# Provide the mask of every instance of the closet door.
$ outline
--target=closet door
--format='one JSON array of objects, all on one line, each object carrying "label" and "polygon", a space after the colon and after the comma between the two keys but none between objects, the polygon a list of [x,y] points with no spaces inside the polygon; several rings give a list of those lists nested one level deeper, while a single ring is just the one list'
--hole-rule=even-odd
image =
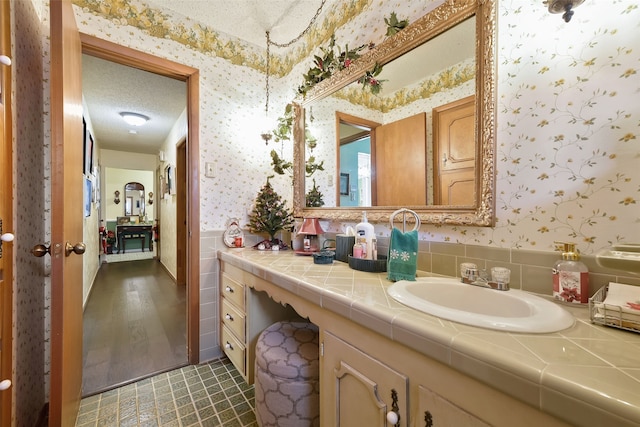
[{"label": "closet door", "polygon": [[475,96],[471,96],[433,109],[434,166],[434,205],[475,205],[476,189],[475,173],[476,163],[475,122]]},{"label": "closet door", "polygon": [[377,206],[423,206],[427,204],[426,118],[425,112],[413,116],[380,126],[375,129],[375,163]]}]

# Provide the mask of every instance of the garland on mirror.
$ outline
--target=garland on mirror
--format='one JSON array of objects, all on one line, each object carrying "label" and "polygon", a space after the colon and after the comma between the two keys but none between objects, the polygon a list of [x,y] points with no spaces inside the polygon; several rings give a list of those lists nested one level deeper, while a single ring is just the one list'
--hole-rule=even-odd
[{"label": "garland on mirror", "polygon": [[[312,67],[303,75],[304,81],[302,85],[298,87],[298,93],[305,96],[308,91],[320,82],[330,77],[335,73],[349,67],[353,61],[357,59],[361,56],[361,52],[366,49],[374,49],[375,43],[364,44],[354,49],[349,49],[347,44],[343,51],[335,42],[335,35],[332,35],[328,48],[320,47],[323,56],[314,55],[314,62]],[[376,64],[375,68],[357,81],[363,85],[363,89],[369,88],[373,94],[379,94],[381,87],[381,83],[385,80],[379,80],[374,78],[382,72],[382,65]],[[395,12],[392,12],[389,18],[384,18],[384,21],[387,26],[386,36],[389,37],[394,35],[408,26],[409,20],[399,20]]]},{"label": "garland on mirror", "polygon": [[384,20],[387,25],[387,29],[386,36],[389,37],[394,35],[403,29],[409,24],[408,20],[398,20],[396,13],[392,12],[389,18],[384,18]]},{"label": "garland on mirror", "polygon": [[362,45],[350,50],[347,44],[343,50],[335,44],[335,35],[332,35],[328,48],[320,47],[323,56],[314,55],[314,65],[303,75],[304,81],[302,85],[298,87],[298,93],[304,96],[313,87],[318,83],[330,77],[335,73],[349,67],[353,61],[361,56],[361,52],[366,49],[371,49],[375,46],[373,43]]},{"label": "garland on mirror", "polygon": [[372,94],[377,94],[381,91],[381,83],[387,80],[380,80],[376,78],[382,71],[382,67],[380,64],[376,63],[371,71],[367,71],[364,76],[358,79],[358,83],[363,85],[363,89],[369,88]]}]

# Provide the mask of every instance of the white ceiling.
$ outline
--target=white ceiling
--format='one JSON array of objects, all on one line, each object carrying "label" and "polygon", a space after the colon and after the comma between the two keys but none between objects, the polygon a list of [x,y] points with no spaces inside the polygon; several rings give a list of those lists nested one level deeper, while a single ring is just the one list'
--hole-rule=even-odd
[{"label": "white ceiling", "polygon": [[[158,154],[160,145],[164,142],[172,127],[186,108],[186,83],[181,81],[115,63],[87,55],[83,55],[83,94],[93,129],[94,138],[103,149]],[[138,127],[127,125],[120,116],[120,112],[132,112],[148,116],[150,119],[145,125]],[[133,135],[130,131],[138,132]]]},{"label": "white ceiling", "polygon": [[[94,131],[94,137],[104,149],[139,152],[157,154],[160,146],[186,106],[186,83],[106,61],[87,55],[83,55],[83,93]],[[286,43],[299,35],[306,27],[321,5],[321,0],[147,0],[149,6],[169,10],[174,14],[180,15],[262,48],[266,47],[266,31],[270,30],[272,40],[277,43]],[[131,111],[149,116],[151,120],[146,125],[136,128],[126,125],[118,114],[123,111]],[[325,0],[323,12],[329,9],[337,0]],[[134,128],[138,133],[134,135],[128,132]]]},{"label": "white ceiling", "polygon": [[[165,9],[186,17],[193,21],[201,22],[212,28],[263,48],[266,46],[266,31],[270,30],[272,41],[279,43],[286,43],[298,36],[306,27],[321,5],[323,0],[174,0],[147,0],[150,5]],[[322,12],[328,11],[337,0],[325,0]]]}]

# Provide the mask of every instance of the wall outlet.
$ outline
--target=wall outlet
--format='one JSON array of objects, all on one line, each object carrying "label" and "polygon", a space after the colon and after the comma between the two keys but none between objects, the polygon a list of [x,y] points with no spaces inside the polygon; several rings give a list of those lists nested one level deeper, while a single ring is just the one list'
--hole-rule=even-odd
[{"label": "wall outlet", "polygon": [[205,176],[211,178],[215,177],[214,176],[214,163],[212,162],[209,162],[205,163]]},{"label": "wall outlet", "polygon": [[334,185],[334,180],[333,175],[329,174],[327,178],[327,184],[330,188],[331,187]]}]

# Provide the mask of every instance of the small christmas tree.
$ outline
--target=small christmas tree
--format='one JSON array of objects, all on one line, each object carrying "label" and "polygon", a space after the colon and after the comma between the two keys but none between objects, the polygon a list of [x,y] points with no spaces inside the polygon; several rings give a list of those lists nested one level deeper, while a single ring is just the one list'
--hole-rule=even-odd
[{"label": "small christmas tree", "polygon": [[252,233],[260,233],[264,232],[268,233],[272,242],[275,240],[275,234],[279,231],[294,224],[294,219],[292,214],[286,207],[280,196],[273,189],[269,181],[273,176],[269,176],[266,183],[261,189],[257,196],[253,210],[249,217],[249,228]]},{"label": "small christmas tree", "polygon": [[306,207],[322,207],[324,204],[323,198],[323,194],[319,190],[316,184],[315,178],[313,181],[313,187],[306,195]]}]

